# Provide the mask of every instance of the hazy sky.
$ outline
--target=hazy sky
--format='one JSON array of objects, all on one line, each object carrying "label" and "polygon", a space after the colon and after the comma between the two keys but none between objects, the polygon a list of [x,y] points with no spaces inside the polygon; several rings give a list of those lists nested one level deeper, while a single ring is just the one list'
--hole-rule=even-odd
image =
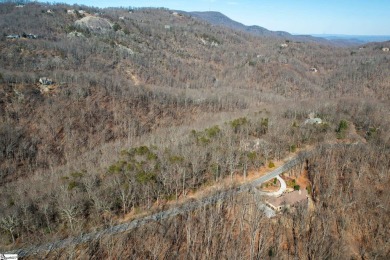
[{"label": "hazy sky", "polygon": [[57,2],[63,2],[71,4],[75,3],[95,6],[99,7],[118,6],[129,7],[165,7],[171,9],[190,11],[219,11],[233,19],[247,25],[259,25],[271,30],[283,30],[291,33],[310,34],[338,34],[361,35],[390,35],[390,0],[126,0],[62,0]]}]

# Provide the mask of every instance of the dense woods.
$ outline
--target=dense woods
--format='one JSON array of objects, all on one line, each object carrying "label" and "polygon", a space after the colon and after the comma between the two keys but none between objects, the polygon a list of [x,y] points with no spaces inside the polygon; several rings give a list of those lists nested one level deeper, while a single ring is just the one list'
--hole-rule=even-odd
[{"label": "dense woods", "polygon": [[[238,195],[226,198],[225,202],[214,206],[206,207],[167,221],[149,224],[120,235],[103,238],[96,242],[61,250],[54,250],[47,255],[52,258],[85,257],[110,258],[171,258],[210,259],[232,258],[249,259],[288,259],[292,258],[305,259],[343,259],[347,258],[358,259],[386,259],[389,254],[388,241],[389,234],[388,225],[389,215],[384,202],[388,200],[388,193],[385,188],[388,183],[389,152],[380,149],[370,148],[359,146],[343,146],[331,151],[320,149],[311,163],[309,169],[309,175],[315,191],[314,206],[309,208],[303,206],[285,213],[277,219],[271,220],[264,216],[258,205],[260,198],[253,194]],[[368,160],[360,166],[355,162]]]},{"label": "dense woods", "polygon": [[[227,180],[232,187],[237,177],[245,179],[251,171],[269,166],[269,162],[282,160],[298,149],[317,147],[307,166],[299,165],[296,174],[300,174],[304,166],[310,182],[311,207],[302,206],[269,219],[257,207],[264,198],[252,194],[236,194],[220,203],[124,233],[49,253],[48,258],[65,258],[88,257],[103,258],[280,259],[387,259],[389,255],[389,200],[390,110],[390,55],[381,49],[390,46],[388,42],[345,48],[268,36],[260,37],[209,24],[193,17],[163,9],[108,8],[102,9],[80,6],[29,4],[19,7],[12,3],[2,3],[0,7],[0,181],[0,252],[33,244],[38,244],[101,229],[153,211],[162,210],[196,192]],[[310,113],[323,120],[321,124],[305,124]],[[341,145],[331,149],[324,144],[337,143]],[[50,84],[41,80],[49,77]],[[9,35],[21,35],[10,39]]]}]

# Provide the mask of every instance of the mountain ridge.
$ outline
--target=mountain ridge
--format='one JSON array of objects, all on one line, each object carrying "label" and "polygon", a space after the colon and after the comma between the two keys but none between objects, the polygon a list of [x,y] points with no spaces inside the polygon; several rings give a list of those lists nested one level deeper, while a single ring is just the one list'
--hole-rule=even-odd
[{"label": "mountain ridge", "polygon": [[[311,160],[285,173],[298,178],[293,188],[308,189],[313,199],[313,211],[301,207],[275,216],[275,220],[268,220],[258,206],[261,199],[255,194],[244,193],[227,198],[224,202],[189,212],[181,216],[151,221],[134,229],[58,250],[53,247],[43,253],[45,259],[58,259],[59,255],[70,258],[193,258],[197,259],[230,258],[270,258],[302,258],[321,259],[384,258],[388,234],[375,231],[390,222],[380,205],[388,205],[389,191],[383,186],[389,178],[384,172],[390,157],[390,121],[386,116],[390,103],[389,43],[371,43],[362,47],[340,48],[327,44],[294,40],[280,36],[261,36],[216,25],[176,11],[160,8],[127,9],[30,3],[22,7],[17,4],[0,4],[0,27],[4,29],[0,39],[0,252],[64,239],[89,234],[108,227],[117,230],[118,224],[136,217],[160,212],[184,199],[197,200],[193,195],[198,191],[205,195],[218,191],[217,187],[235,187],[242,180],[254,178],[258,169],[265,170],[278,166],[282,159],[306,147],[322,147]],[[340,147],[330,152],[323,146],[327,142],[338,143]],[[366,141],[364,147],[354,145],[349,148],[342,144],[362,140]],[[306,123],[308,116],[322,119],[322,124]],[[352,232],[371,236],[360,237],[350,236]],[[279,239],[264,239],[269,234]],[[267,33],[266,29],[255,27],[260,32]]]},{"label": "mountain ridge", "polygon": [[276,32],[272,31],[260,26],[256,25],[247,26],[239,22],[235,21],[222,13],[215,11],[210,11],[202,12],[196,11],[194,12],[188,12],[188,14],[199,19],[205,20],[209,22],[214,25],[220,25],[228,27],[233,29],[240,30],[253,33],[254,34],[264,36],[271,36],[284,37],[291,36],[291,34],[287,32],[281,31]]},{"label": "mountain ridge", "polygon": [[366,40],[354,39],[357,37],[329,37],[315,34],[311,35],[301,34],[294,34],[284,31],[273,31],[261,26],[257,25],[245,25],[230,18],[224,14],[216,11],[195,11],[191,12],[177,11],[177,12],[189,15],[198,19],[208,22],[213,25],[219,26],[223,26],[228,28],[249,33],[256,36],[265,37],[274,37],[292,41],[313,42],[327,45],[331,45],[341,47],[348,47],[362,45],[371,41]]},{"label": "mountain ridge", "polygon": [[198,19],[203,20],[217,26],[223,26],[232,29],[246,32],[256,36],[265,37],[273,37],[282,38],[288,40],[300,41],[309,42],[313,42],[325,44],[332,44],[332,42],[320,37],[316,37],[309,35],[294,35],[288,32],[284,31],[273,31],[257,25],[251,25],[247,26],[230,18],[222,13],[215,11],[209,11],[203,12],[197,11],[193,12],[189,12],[177,11],[189,15]]}]

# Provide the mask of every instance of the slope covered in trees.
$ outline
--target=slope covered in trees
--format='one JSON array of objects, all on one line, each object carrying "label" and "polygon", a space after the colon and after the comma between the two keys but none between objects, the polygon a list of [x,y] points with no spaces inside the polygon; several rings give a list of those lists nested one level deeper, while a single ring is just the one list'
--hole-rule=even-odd
[{"label": "slope covered in trees", "polygon": [[[314,206],[310,209],[303,207],[270,220],[255,208],[251,195],[236,196],[221,205],[209,207],[187,215],[79,247],[88,257],[159,257],[176,255],[187,258],[263,258],[267,256],[282,258],[297,257],[305,259],[336,258],[370,258],[385,259],[388,255],[389,191],[384,188],[389,182],[390,121],[389,117],[390,81],[389,53],[381,50],[390,43],[376,43],[354,48],[339,48],[266,36],[260,37],[209,24],[182,14],[163,9],[103,9],[76,6],[28,4],[21,8],[9,3],[0,5],[0,86],[0,222],[1,250],[45,242],[102,228],[168,204],[233,176],[245,176],[252,170],[265,165],[271,160],[283,159],[296,149],[332,142],[357,142],[362,145],[331,150],[320,150],[307,169],[310,179]],[[304,123],[311,112],[323,120],[323,124],[313,125]],[[38,81],[44,76],[54,82],[46,86]],[[260,144],[251,149],[244,148],[255,139]],[[138,232],[145,234],[141,242],[136,239]],[[75,249],[65,249],[64,254],[72,254]],[[6,37],[18,33],[21,38]]]}]

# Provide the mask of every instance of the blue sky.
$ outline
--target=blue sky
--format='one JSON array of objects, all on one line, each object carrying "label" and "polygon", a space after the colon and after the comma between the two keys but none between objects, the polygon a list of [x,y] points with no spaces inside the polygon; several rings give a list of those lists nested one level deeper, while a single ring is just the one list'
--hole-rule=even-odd
[{"label": "blue sky", "polygon": [[283,30],[291,33],[308,34],[337,34],[360,35],[390,35],[390,0],[144,0],[143,0],[62,0],[57,2],[63,2],[71,4],[75,3],[100,7],[116,6],[129,7],[165,7],[171,9],[190,11],[218,11],[223,13],[233,19],[247,25],[259,25],[271,30]]}]

